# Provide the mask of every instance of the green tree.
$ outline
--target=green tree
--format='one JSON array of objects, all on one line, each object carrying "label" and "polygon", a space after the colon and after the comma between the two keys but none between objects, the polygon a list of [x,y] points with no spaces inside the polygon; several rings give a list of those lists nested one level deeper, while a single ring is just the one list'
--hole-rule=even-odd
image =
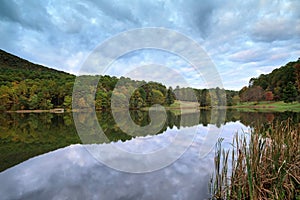
[{"label": "green tree", "polygon": [[201,92],[200,101],[200,106],[203,107],[211,106],[211,99],[209,90],[205,89],[204,88]]},{"label": "green tree", "polygon": [[298,87],[298,91],[300,92],[300,63],[298,63],[294,65],[296,78],[296,82]]},{"label": "green tree", "polygon": [[240,103],[240,99],[239,95],[236,95],[232,97],[232,105],[236,105]]},{"label": "green tree", "polygon": [[63,104],[64,108],[68,109],[72,109],[72,97],[68,95],[64,97],[64,103]]},{"label": "green tree", "polygon": [[218,86],[216,89],[217,105],[220,106],[225,106],[226,104],[226,100],[228,97],[226,94],[225,90],[224,89],[220,89]]},{"label": "green tree", "polygon": [[39,109],[40,104],[38,103],[40,103],[40,99],[38,95],[34,94],[30,96],[29,103],[29,109],[34,109],[32,110],[36,109]]},{"label": "green tree", "polygon": [[152,104],[163,104],[165,100],[165,98],[161,91],[154,89],[152,89]]},{"label": "green tree", "polygon": [[[109,96],[108,98],[108,93],[102,90],[99,90],[98,92],[97,90],[95,102],[95,106],[97,110],[101,110],[102,108],[102,110],[110,107]],[[124,98],[127,98],[124,96],[123,94]]]},{"label": "green tree", "polygon": [[12,99],[11,98],[11,92],[9,87],[4,85],[0,87],[0,110],[9,110],[11,107],[13,103]]},{"label": "green tree", "polygon": [[141,108],[143,106],[144,102],[142,97],[141,96],[140,92],[137,90],[136,90],[130,100],[130,107],[133,108]]},{"label": "green tree", "polygon": [[139,93],[140,93],[142,100],[143,98],[144,104],[146,102],[146,98],[147,96],[145,91],[143,87],[140,87],[139,89]]},{"label": "green tree", "polygon": [[172,88],[173,87],[169,87],[167,91],[166,100],[166,104],[169,105],[173,104],[175,100],[175,95]]},{"label": "green tree", "polygon": [[297,96],[297,90],[295,86],[292,82],[289,82],[288,84],[283,91],[283,99],[285,103],[290,103],[296,100]]}]

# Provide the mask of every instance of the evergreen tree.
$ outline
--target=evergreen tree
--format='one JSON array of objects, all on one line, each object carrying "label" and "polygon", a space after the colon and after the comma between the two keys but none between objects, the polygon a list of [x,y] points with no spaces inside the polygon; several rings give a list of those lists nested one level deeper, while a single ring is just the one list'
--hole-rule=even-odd
[{"label": "evergreen tree", "polygon": [[[294,65],[296,78],[296,82],[298,87],[298,91],[300,92],[300,63],[298,63]],[[300,61],[300,57],[299,60],[297,61]]]},{"label": "evergreen tree", "polygon": [[166,100],[166,104],[169,105],[173,104],[175,100],[175,95],[172,88],[173,87],[169,87],[167,91]]},{"label": "evergreen tree", "polygon": [[289,82],[283,91],[283,99],[285,103],[290,103],[296,100],[297,96],[297,90],[293,83],[291,82]]}]

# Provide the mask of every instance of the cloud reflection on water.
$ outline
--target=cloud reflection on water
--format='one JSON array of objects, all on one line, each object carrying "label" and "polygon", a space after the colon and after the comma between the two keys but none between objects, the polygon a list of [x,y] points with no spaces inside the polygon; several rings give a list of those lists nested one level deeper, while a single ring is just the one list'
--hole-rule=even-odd
[{"label": "cloud reflection on water", "polygon": [[[0,174],[0,183],[2,183],[0,189],[1,199],[75,199],[173,199],[205,199],[209,198],[208,184],[213,168],[213,159],[214,151],[203,158],[198,157],[201,148],[203,139],[208,128],[199,124],[197,135],[194,142],[181,158],[167,167],[150,173],[134,174],[117,171],[102,164],[92,157],[86,149],[86,145],[72,145],[28,160],[1,173]],[[114,145],[124,149],[141,152],[142,149],[146,152],[162,148],[172,140],[175,134],[181,134],[180,130],[175,129],[169,129],[163,134],[141,138],[136,138],[129,141],[98,145],[89,145],[101,149]],[[243,130],[247,132],[248,128],[238,122],[231,122],[221,127],[222,131],[221,136],[225,138],[224,143],[227,149],[235,132]],[[113,155],[113,157],[121,166],[124,160],[120,157]]]}]

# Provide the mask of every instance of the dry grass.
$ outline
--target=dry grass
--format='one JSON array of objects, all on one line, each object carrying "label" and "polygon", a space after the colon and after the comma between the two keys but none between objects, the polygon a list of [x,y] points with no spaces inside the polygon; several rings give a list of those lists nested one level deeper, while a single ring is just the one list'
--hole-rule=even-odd
[{"label": "dry grass", "polygon": [[[276,199],[300,199],[300,129],[300,125],[291,125],[290,120],[273,125],[273,126],[265,130],[258,128],[254,129],[248,140],[243,136],[236,135],[233,141],[233,149],[230,151],[223,150],[221,146],[221,139],[216,146],[215,165],[215,173],[211,180],[210,188],[214,199]],[[231,161],[228,160],[231,156]]]}]

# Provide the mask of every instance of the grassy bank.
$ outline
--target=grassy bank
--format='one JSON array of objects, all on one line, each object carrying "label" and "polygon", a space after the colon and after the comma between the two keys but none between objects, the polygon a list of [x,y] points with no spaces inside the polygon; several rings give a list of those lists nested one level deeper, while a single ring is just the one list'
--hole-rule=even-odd
[{"label": "grassy bank", "polygon": [[[185,114],[199,112],[199,104],[196,102],[181,101],[175,100],[175,102],[169,106],[164,106],[165,109],[168,110],[172,111],[175,115]],[[144,111],[149,111],[150,107],[145,107],[143,108],[140,109]]]},{"label": "grassy bank", "polygon": [[300,112],[300,104],[299,102],[287,103],[282,102],[284,101],[274,102],[263,101],[261,102],[244,102],[234,106],[229,107],[232,108],[234,108],[243,111],[251,112],[252,111],[261,111],[259,112],[268,111],[273,111],[280,112],[289,111]]},{"label": "grassy bank", "polygon": [[[244,102],[234,106],[227,106],[226,108],[236,109],[240,111],[249,112],[278,112],[283,112],[287,111],[300,112],[300,103],[298,102],[289,103],[285,103],[282,101],[275,102],[271,101],[262,101],[260,102]],[[166,107],[166,109],[170,110],[174,110],[179,109],[177,110],[184,109],[188,109],[192,108],[199,107],[199,104],[196,102],[179,101],[175,101],[172,105]],[[200,107],[200,109],[210,109],[210,107]],[[223,108],[225,107],[221,107],[219,108]]]},{"label": "grassy bank", "polygon": [[265,130],[254,129],[248,141],[245,136],[237,136],[234,138],[232,151],[226,151],[221,149],[221,142],[217,144],[215,159],[215,172],[211,182],[211,192],[214,199],[300,199],[300,128],[299,124],[292,127],[288,121],[279,123]]}]

